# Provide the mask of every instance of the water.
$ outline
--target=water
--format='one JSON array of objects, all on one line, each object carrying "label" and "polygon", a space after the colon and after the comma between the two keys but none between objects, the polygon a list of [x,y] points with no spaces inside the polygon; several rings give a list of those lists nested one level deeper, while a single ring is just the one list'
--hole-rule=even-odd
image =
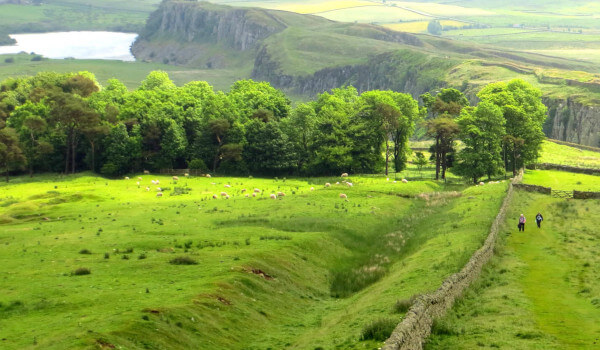
[{"label": "water", "polygon": [[23,51],[29,53],[34,52],[48,58],[59,59],[67,58],[86,59],[102,59],[111,60],[134,61],[135,59],[131,53],[130,48],[138,34],[126,33],[94,31],[76,31],[74,32],[57,32],[33,34],[11,34],[10,37],[16,40],[17,44],[10,46],[0,46],[0,54],[17,53]]}]

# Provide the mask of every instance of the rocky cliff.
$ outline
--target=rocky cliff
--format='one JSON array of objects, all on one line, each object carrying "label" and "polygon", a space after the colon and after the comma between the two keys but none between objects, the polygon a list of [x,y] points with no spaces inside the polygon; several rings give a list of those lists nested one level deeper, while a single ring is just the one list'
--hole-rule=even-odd
[{"label": "rocky cliff", "polygon": [[544,98],[543,101],[548,108],[548,117],[544,130],[547,136],[558,140],[596,147],[600,146],[600,104],[591,104],[587,105],[576,101],[575,98],[559,99]]}]

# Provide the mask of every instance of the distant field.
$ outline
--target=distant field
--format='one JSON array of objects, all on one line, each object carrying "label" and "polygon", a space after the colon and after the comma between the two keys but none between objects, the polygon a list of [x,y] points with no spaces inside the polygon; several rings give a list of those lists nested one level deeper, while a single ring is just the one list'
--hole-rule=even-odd
[{"label": "distant field", "polygon": [[[33,75],[42,71],[53,71],[61,73],[68,72],[89,71],[95,74],[100,84],[105,84],[108,79],[117,78],[124,83],[127,87],[132,89],[138,86],[143,79],[153,70],[163,70],[168,72],[171,79],[178,85],[182,85],[188,82],[199,80],[207,81],[218,90],[227,90],[236,81],[245,78],[250,74],[227,70],[205,70],[154,63],[114,61],[102,60],[47,60],[32,62],[31,55],[0,55],[0,81],[10,77],[15,77],[25,75]],[[15,58],[15,63],[6,63],[5,59],[11,57]]]},{"label": "distant field", "polygon": [[[414,22],[392,23],[388,24],[384,24],[383,26],[390,29],[399,31],[415,33],[422,33],[426,32],[428,27],[429,21],[412,21]],[[469,24],[462,22],[450,20],[441,20],[440,23],[444,26],[451,26],[459,28],[463,27]]]},{"label": "distant field", "polygon": [[523,180],[524,183],[548,187],[557,190],[570,191],[574,190],[600,192],[600,176],[580,174],[554,170],[526,170]]},{"label": "distant field", "polygon": [[545,141],[542,146],[541,158],[537,161],[540,163],[548,163],[573,166],[588,168],[600,168],[600,153],[591,151],[583,150],[547,141]]},{"label": "distant field", "polygon": [[[431,182],[390,183],[380,176],[350,176],[354,186],[334,185],[341,178],[285,179],[214,178],[183,178],[176,183],[169,177],[152,175],[131,176],[131,180],[110,180],[87,174],[64,178],[50,175],[14,178],[10,184],[0,183],[0,263],[3,267],[3,282],[0,286],[0,333],[3,349],[21,349],[35,344],[46,349],[105,347],[143,347],[225,349],[294,347],[303,349],[328,348],[360,349],[381,347],[381,342],[359,340],[361,332],[370,321],[385,317],[397,323],[403,315],[394,308],[396,301],[437,287],[446,276],[461,268],[485,237],[506,190],[506,185],[477,187],[445,186]],[[78,267],[90,269],[88,276],[75,274]],[[269,199],[270,193],[285,192],[278,200]],[[350,293],[346,298],[333,298],[331,293]],[[261,189],[256,198],[248,196],[254,188]],[[156,197],[158,186],[162,187],[163,198]],[[221,198],[222,190],[231,195],[229,200]],[[429,193],[419,198],[403,198],[421,193]],[[177,265],[175,258],[180,260],[194,265]],[[160,179],[160,185],[151,185],[150,179]],[[338,197],[341,192],[348,195],[348,202]]]},{"label": "distant field", "polygon": [[385,2],[399,7],[403,7],[441,17],[455,17],[478,16],[492,16],[497,15],[493,12],[479,8],[458,6],[439,3],[417,2],[393,1],[394,0]]},{"label": "distant field", "polygon": [[[504,225],[496,256],[485,269],[480,279],[442,320],[434,324],[433,333],[426,347],[427,350],[448,349],[467,350],[480,348],[573,350],[578,349],[597,349],[600,330],[600,276],[597,267],[600,262],[600,236],[596,228],[600,218],[600,200],[568,200],[552,198],[546,195],[517,191],[513,200]],[[521,213],[525,213],[527,220],[525,232],[517,232],[517,219]],[[535,226],[534,216],[540,211],[544,218],[540,230]]]},{"label": "distant field", "polygon": [[389,23],[403,21],[412,21],[417,20],[430,19],[430,17],[397,7],[390,7],[386,6],[372,5],[373,6],[359,7],[346,9],[332,10],[331,11],[318,13],[318,15],[331,20],[343,22],[379,23]]}]

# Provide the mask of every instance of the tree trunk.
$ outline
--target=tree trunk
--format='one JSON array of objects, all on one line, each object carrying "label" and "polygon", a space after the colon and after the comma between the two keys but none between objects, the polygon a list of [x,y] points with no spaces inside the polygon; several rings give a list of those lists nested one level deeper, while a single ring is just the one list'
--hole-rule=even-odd
[{"label": "tree trunk", "polygon": [[440,165],[440,161],[439,142],[439,136],[436,136],[436,146],[435,150],[436,166],[436,174],[435,179],[437,180],[439,179]]},{"label": "tree trunk", "polygon": [[388,172],[389,156],[389,140],[386,139],[386,160],[385,171],[385,175],[388,176]]},{"label": "tree trunk", "polygon": [[71,153],[72,161],[71,163],[72,171],[71,173],[74,174],[75,172],[75,156],[76,144],[75,139],[73,136],[72,149]]},{"label": "tree trunk", "polygon": [[71,146],[72,138],[72,131],[70,131],[67,137],[66,153],[65,160],[65,169],[64,174],[66,175],[68,174],[69,164],[69,154]]},{"label": "tree trunk", "polygon": [[442,180],[445,180],[446,178],[446,170],[447,166],[446,161],[446,152],[444,152],[441,154],[442,172],[442,177],[441,175]]},{"label": "tree trunk", "polygon": [[5,167],[5,171],[6,181],[8,184],[9,180],[9,173],[8,162],[7,162]]},{"label": "tree trunk", "polygon": [[95,172],[95,147],[94,142],[90,140],[92,156],[91,169],[94,174]]},{"label": "tree trunk", "polygon": [[513,147],[513,170],[512,168],[513,173],[513,177],[516,176],[516,147]]}]

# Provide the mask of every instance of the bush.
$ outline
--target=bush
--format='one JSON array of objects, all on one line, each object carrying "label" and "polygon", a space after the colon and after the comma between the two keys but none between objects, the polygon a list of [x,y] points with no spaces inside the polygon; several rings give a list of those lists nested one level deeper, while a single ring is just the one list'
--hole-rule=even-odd
[{"label": "bush", "polygon": [[409,310],[412,305],[414,301],[414,297],[413,297],[409,299],[397,300],[393,307],[394,313],[405,313]]},{"label": "bush", "polygon": [[30,61],[42,61],[43,57],[40,55],[36,55],[30,59],[32,60]]},{"label": "bush", "polygon": [[395,319],[386,318],[382,318],[371,322],[364,327],[361,334],[361,340],[369,340],[384,341],[389,338],[398,323]]},{"label": "bush", "polygon": [[86,275],[91,274],[91,270],[89,268],[85,268],[81,267],[72,272],[71,275],[75,275],[77,276],[82,275]]},{"label": "bush", "polygon": [[89,250],[87,249],[83,249],[79,251],[79,254],[86,254],[88,255],[93,253]]},{"label": "bush", "polygon": [[6,63],[14,63],[14,58],[12,57],[8,57],[10,58],[7,58],[3,61]]},{"label": "bush", "polygon": [[202,159],[193,159],[188,163],[188,167],[193,170],[199,170],[203,172],[207,171],[207,167],[205,163]]},{"label": "bush", "polygon": [[182,256],[171,259],[169,262],[172,264],[177,265],[195,265],[199,263],[195,261],[195,260],[188,256]]}]

